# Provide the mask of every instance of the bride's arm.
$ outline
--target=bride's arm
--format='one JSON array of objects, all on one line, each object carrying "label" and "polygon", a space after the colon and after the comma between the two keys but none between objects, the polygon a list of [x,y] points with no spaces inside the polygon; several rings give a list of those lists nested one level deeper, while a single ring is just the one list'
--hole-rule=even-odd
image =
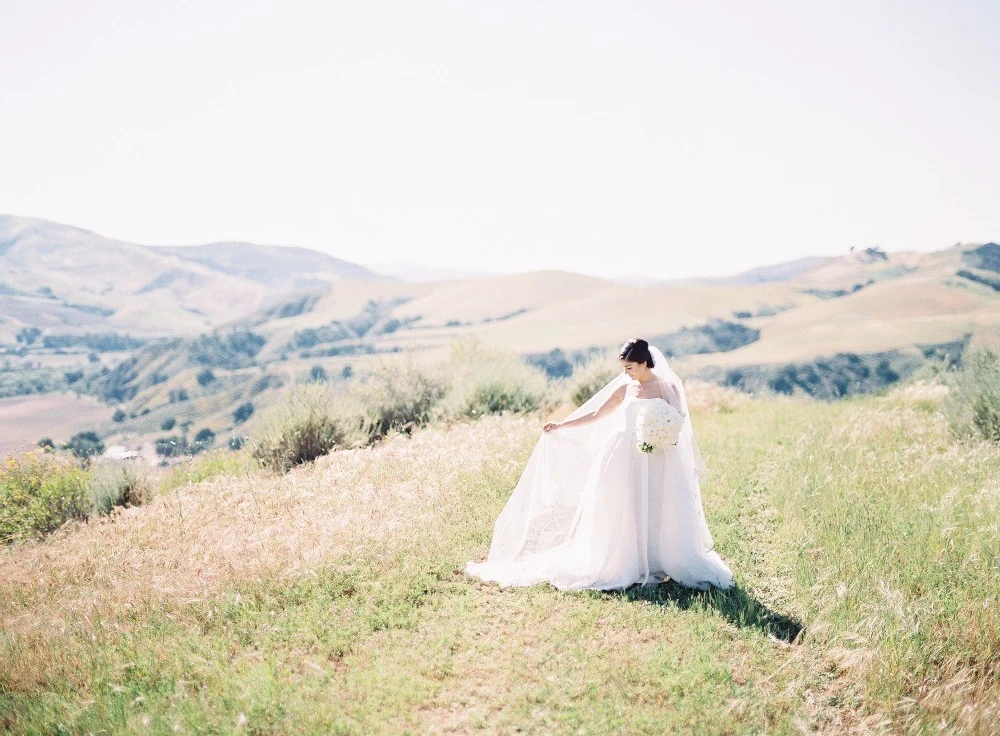
[{"label": "bride's arm", "polygon": [[543,427],[543,431],[548,432],[555,429],[560,429],[568,427],[585,425],[593,422],[609,414],[621,405],[624,399],[627,386],[623,385],[618,388],[608,399],[607,401],[594,411],[576,418],[562,422],[552,422],[546,423]]}]

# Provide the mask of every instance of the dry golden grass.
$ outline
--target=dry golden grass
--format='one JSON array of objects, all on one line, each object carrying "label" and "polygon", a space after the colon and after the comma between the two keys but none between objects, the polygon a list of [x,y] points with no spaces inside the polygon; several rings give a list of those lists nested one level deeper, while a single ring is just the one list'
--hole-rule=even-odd
[{"label": "dry golden grass", "polygon": [[749,395],[734,388],[722,386],[704,381],[690,380],[685,382],[685,392],[689,407],[692,412],[716,412],[729,413],[750,399]]},{"label": "dry golden grass", "polygon": [[998,717],[997,558],[1000,535],[1000,449],[987,444],[957,445],[928,399],[891,397],[835,403],[753,400],[715,392],[688,385],[701,447],[713,472],[702,491],[717,548],[738,574],[734,591],[698,593],[667,584],[651,592],[565,594],[544,586],[503,591],[461,575],[465,560],[485,555],[494,521],[539,433],[540,417],[508,416],[434,426],[361,450],[337,452],[281,477],[254,472],[173,489],[146,507],[118,511],[102,522],[68,526],[47,541],[5,549],[0,560],[0,725],[16,730],[52,731],[61,722],[71,731],[321,733],[549,733],[990,734]]},{"label": "dry golden grass", "polygon": [[[115,619],[122,610],[138,610],[150,604],[180,609],[243,580],[292,578],[307,574],[350,553],[362,554],[376,547],[387,557],[409,546],[414,538],[406,532],[427,528],[430,518],[459,505],[463,485],[457,480],[493,461],[496,450],[507,445],[513,452],[523,446],[525,428],[534,419],[492,417],[480,422],[426,429],[410,439],[398,434],[376,447],[335,452],[285,477],[258,473],[242,477],[224,476],[193,486],[175,488],[146,506],[119,509],[103,520],[67,526],[47,540],[4,550],[0,559],[0,576],[6,593],[1,622],[8,635],[37,642],[39,656],[45,657],[47,637],[87,618]],[[464,449],[459,456],[454,453],[456,444]]]}]

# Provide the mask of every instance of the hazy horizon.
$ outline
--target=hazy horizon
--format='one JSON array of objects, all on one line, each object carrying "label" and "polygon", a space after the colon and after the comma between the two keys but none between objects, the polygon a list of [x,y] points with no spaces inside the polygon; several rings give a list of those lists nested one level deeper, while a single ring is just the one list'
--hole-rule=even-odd
[{"label": "hazy horizon", "polygon": [[[381,275],[412,282],[505,276],[549,270],[562,271],[592,276],[600,276],[568,268],[545,267],[537,269],[503,270],[459,269],[412,261],[382,262],[347,261],[369,269]],[[193,248],[234,243],[273,248],[304,249],[343,260],[348,260],[334,254],[293,244],[230,240],[183,244],[165,243],[136,243],[68,223],[57,222],[46,218],[16,215],[12,213],[0,213],[0,217],[11,217],[32,220],[38,220],[87,232],[109,240],[127,243],[144,247],[166,247]],[[825,255],[815,254],[806,254],[783,261],[770,261],[753,264],[732,273],[701,274],[697,273],[677,278],[676,280],[704,280],[723,279],[766,268],[814,258],[834,257],[851,253],[851,248],[839,253]],[[621,273],[616,275],[603,275],[610,281],[624,281],[659,282],[675,280],[670,278],[660,279],[644,274]],[[949,245],[937,250],[942,250],[959,245],[981,245],[981,242]],[[905,251],[886,251],[890,254]],[[859,252],[865,248],[854,248]]]},{"label": "hazy horizon", "polygon": [[850,247],[927,251],[1000,239],[1000,138],[993,129],[1000,112],[1000,61],[994,49],[1000,30],[1000,6],[985,1],[804,5],[787,0],[742,4],[548,2],[460,3],[179,2],[166,6],[101,0],[83,5],[61,0],[13,0],[0,9],[0,88],[10,112],[0,120],[0,210],[77,226],[116,239],[147,245],[188,245],[232,241],[299,246],[365,265],[413,262],[435,268],[494,273],[558,269],[611,278],[635,274],[658,279],[723,276],[796,258],[845,254]]}]

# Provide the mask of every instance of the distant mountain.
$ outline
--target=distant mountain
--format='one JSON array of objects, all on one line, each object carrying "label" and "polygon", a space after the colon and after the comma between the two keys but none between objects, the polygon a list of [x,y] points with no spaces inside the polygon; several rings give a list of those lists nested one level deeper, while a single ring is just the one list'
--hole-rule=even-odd
[{"label": "distant mountain", "polygon": [[224,242],[193,246],[151,246],[152,251],[181,258],[219,272],[247,279],[280,291],[291,292],[317,291],[328,288],[331,283],[347,279],[375,280],[387,277],[363,266],[305,248],[282,246],[268,246],[239,242]]},{"label": "distant mountain", "polygon": [[[690,377],[714,370],[717,379],[731,385],[808,385],[841,380],[845,370],[859,379],[887,381],[939,352],[955,356],[968,344],[997,344],[1000,339],[1000,246],[993,243],[923,253],[858,250],[837,257],[804,259],[748,271],[727,280],[623,283],[555,270],[418,283],[369,276],[370,270],[308,251],[241,244],[221,244],[184,248],[152,248],[111,240],[86,231],[37,220],[5,217],[0,218],[0,346],[7,375],[0,371],[0,390],[11,396],[64,389],[93,394],[109,404],[102,438],[130,433],[150,439],[188,421],[221,433],[243,432],[233,412],[248,402],[259,412],[276,400],[285,386],[323,376],[335,381],[363,373],[393,353],[406,352],[419,361],[445,360],[468,339],[530,356],[538,364],[559,370],[596,349],[612,349],[630,337],[645,337],[666,348],[679,372]],[[0,431],[25,441],[38,439],[8,422]],[[117,424],[109,411],[114,403],[128,418]],[[317,281],[326,286],[308,293],[292,293]]]},{"label": "distant mountain", "polygon": [[729,277],[725,277],[714,281],[731,284],[756,284],[785,282],[809,271],[832,259],[825,257],[805,257],[790,261],[754,268]]},{"label": "distant mountain", "polygon": [[83,332],[114,332],[148,336],[198,333],[246,316],[294,292],[326,291],[334,281],[383,278],[363,267],[305,249],[237,243],[224,243],[187,247],[149,247],[108,238],[84,229],[39,219],[0,215],[0,342],[9,341],[22,328],[37,328],[48,334]]},{"label": "distant mountain", "polygon": [[369,268],[384,276],[398,279],[410,283],[425,283],[441,281],[450,281],[470,279],[488,278],[497,274],[481,271],[475,271],[437,267],[413,263],[387,263],[383,264],[369,264]]}]

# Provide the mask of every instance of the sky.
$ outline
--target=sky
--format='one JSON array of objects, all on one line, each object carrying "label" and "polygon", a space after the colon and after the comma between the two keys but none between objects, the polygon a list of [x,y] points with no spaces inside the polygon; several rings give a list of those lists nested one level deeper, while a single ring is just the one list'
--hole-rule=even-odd
[{"label": "sky", "polygon": [[135,243],[181,245],[233,240],[308,247],[364,264],[410,262],[462,270],[503,272],[561,269],[607,277],[635,275],[665,279],[732,274],[749,267],[865,247],[924,251],[1000,239],[1000,4],[992,0],[648,2],[568,0],[274,1],[0,0],[0,213],[48,218]]}]

